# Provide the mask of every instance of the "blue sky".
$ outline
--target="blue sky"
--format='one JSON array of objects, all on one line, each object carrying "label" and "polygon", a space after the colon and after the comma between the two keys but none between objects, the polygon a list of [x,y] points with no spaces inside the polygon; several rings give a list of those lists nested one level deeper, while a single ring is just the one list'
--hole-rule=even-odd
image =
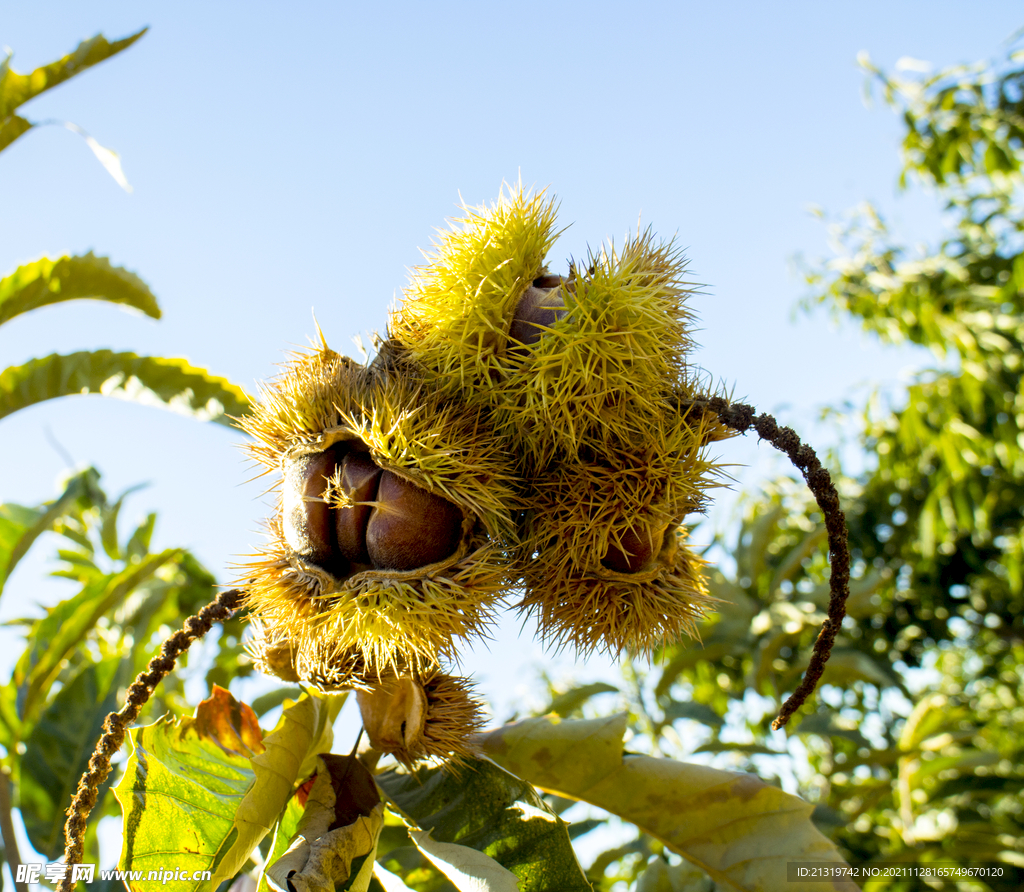
[{"label": "blue sky", "polygon": [[[882,350],[853,329],[835,328],[823,313],[793,317],[803,290],[793,258],[828,257],[825,227],[807,211],[813,203],[836,215],[865,198],[876,202],[910,241],[938,231],[934,198],[897,195],[899,121],[890,111],[862,103],[861,49],[887,69],[905,55],[943,65],[993,56],[1021,23],[1017,3],[952,3],[633,3],[431,3],[90,3],[37,1],[3,6],[0,45],[11,48],[18,72],[54,60],[97,31],[115,39],[149,24],[151,31],[132,49],[24,107],[30,118],[73,121],[121,155],[133,194],[118,189],[77,136],[58,126],[32,131],[0,157],[0,275],[40,256],[95,251],[139,273],[157,293],[166,316],[158,323],[99,304],[65,305],[29,313],[0,329],[0,368],[48,353],[103,347],[185,357],[251,389],[314,333],[313,310],[332,347],[347,352],[353,336],[383,329],[387,310],[433,235],[462,199],[472,205],[494,200],[504,180],[550,189],[561,201],[560,223],[571,225],[551,255],[552,269],[641,223],[685,246],[694,278],[708,286],[694,304],[702,322],[694,361],[746,399],[827,447],[829,432],[815,425],[817,410],[866,383],[894,385],[906,369],[927,359],[909,351]],[[79,464],[96,464],[112,494],[147,480],[125,509],[128,521],[160,509],[155,546],[188,545],[225,581],[231,563],[252,550],[270,505],[242,459],[241,436],[165,413],[97,399],[75,398],[35,407],[1,423],[0,500],[34,504],[51,496],[66,465],[53,439]],[[501,628],[491,655],[479,649],[464,661],[504,717],[541,654],[513,620]],[[40,586],[45,544],[16,572],[0,610],[6,619],[61,596],[61,589]],[[753,464],[739,484],[752,489],[770,465],[755,443],[724,445],[725,460]]]}]

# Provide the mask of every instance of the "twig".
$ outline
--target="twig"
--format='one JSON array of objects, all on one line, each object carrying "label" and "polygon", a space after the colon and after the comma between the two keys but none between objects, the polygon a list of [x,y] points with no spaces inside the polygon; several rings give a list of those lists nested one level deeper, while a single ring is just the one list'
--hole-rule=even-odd
[{"label": "twig", "polygon": [[157,685],[174,668],[177,658],[187,650],[193,641],[205,635],[215,622],[228,618],[239,605],[245,593],[236,589],[221,594],[212,602],[184,621],[182,628],[164,641],[159,655],[153,658],[128,689],[125,706],[118,712],[109,714],[104,723],[104,732],[97,744],[86,771],[80,780],[77,791],[68,810],[65,828],[65,873],[58,887],[58,892],[72,892],[74,885],[72,878],[74,865],[81,862],[88,816],[96,803],[100,786],[110,773],[112,757],[123,744],[127,729],[136,719]]},{"label": "twig", "polygon": [[723,398],[717,397],[702,401],[694,401],[693,405],[702,405],[714,412],[725,425],[741,433],[753,428],[759,436],[784,453],[801,472],[823,515],[827,531],[831,566],[830,579],[830,599],[826,618],[814,645],[812,655],[801,683],[785,702],[771,726],[775,730],[781,728],[812,693],[820,679],[846,612],[846,601],[849,595],[850,559],[845,518],[840,506],[838,494],[827,470],[823,468],[813,449],[800,441],[796,433],[788,427],[781,427],[770,414],[755,415],[756,410],[749,405],[729,402]]}]

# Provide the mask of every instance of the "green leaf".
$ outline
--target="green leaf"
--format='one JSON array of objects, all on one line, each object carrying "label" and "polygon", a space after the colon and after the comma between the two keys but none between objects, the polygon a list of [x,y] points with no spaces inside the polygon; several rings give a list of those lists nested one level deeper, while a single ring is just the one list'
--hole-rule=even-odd
[{"label": "green leaf", "polygon": [[118,692],[130,684],[133,675],[131,663],[117,656],[95,664],[89,664],[62,689],[43,713],[26,742],[26,751],[21,761],[20,812],[33,848],[51,859],[58,859],[64,850],[65,811],[77,786],[78,780],[86,769],[107,715],[119,709]]},{"label": "green leaf", "polygon": [[113,561],[125,559],[118,540],[117,525],[119,514],[125,498],[134,492],[144,488],[146,484],[140,484],[130,488],[121,494],[113,505],[104,508],[101,515],[100,540],[105,553]]},{"label": "green leaf", "polygon": [[128,560],[138,559],[148,553],[149,548],[156,521],[156,513],[150,513],[145,520],[134,530],[125,547],[125,555]]},{"label": "green leaf", "polygon": [[[291,795],[302,765],[311,757],[310,748],[322,746],[327,738],[335,705],[326,698],[305,697],[287,706],[276,729],[263,740],[255,714],[220,687],[196,709],[195,716],[175,719],[166,716],[154,724],[131,731],[132,752],[123,778],[114,790],[124,814],[124,837],[119,867],[126,870],[175,869],[186,871],[209,870],[214,874],[210,888],[235,875],[264,836],[274,826]],[[188,882],[169,881],[167,889],[192,889]],[[145,883],[131,883],[131,889],[144,892]]]},{"label": "green leaf", "polygon": [[784,756],[787,754],[763,745],[752,743],[736,743],[716,741],[711,741],[696,749],[695,753],[731,753],[748,757],[757,755],[772,756]]},{"label": "green leaf", "polygon": [[52,63],[38,68],[27,75],[10,70],[8,58],[0,67],[0,121],[7,119],[16,108],[45,91],[59,85],[90,67],[97,64],[129,47],[149,29],[144,28],[136,33],[110,43],[101,33],[81,43],[73,52]]},{"label": "green leaf", "polygon": [[579,709],[591,698],[602,693],[616,693],[620,690],[612,685],[602,682],[596,682],[590,684],[574,687],[554,697],[545,712],[554,713],[564,717]]},{"label": "green leaf", "polygon": [[139,356],[133,353],[114,353],[108,349],[33,359],[21,366],[11,367],[0,373],[0,419],[16,411],[49,399],[76,394],[99,394],[165,408],[203,420],[215,421],[230,426],[228,415],[242,415],[248,410],[249,399],[241,389],[224,378],[213,376],[205,370],[193,367],[184,359]]},{"label": "green leaf", "polygon": [[[530,785],[485,760],[474,759],[460,766],[456,775],[449,769],[421,768],[411,773],[388,772],[377,777],[378,784],[412,829],[430,832],[430,846],[439,843],[452,843],[481,852],[515,875],[521,892],[590,892],[590,888],[574,855],[565,823],[550,810]],[[432,855],[422,844],[425,837],[420,837],[421,850],[442,869],[443,854]]]},{"label": "green leaf", "polygon": [[[716,881],[740,890],[776,889],[784,886],[787,861],[810,860],[844,864],[835,846],[811,824],[813,806],[752,776],[639,755],[623,754],[622,740],[627,718],[621,715],[605,719],[561,722],[547,718],[530,719],[503,727],[477,738],[482,750],[502,766],[540,788],[594,804],[629,821],[711,875]],[[856,892],[852,882],[807,882],[806,892],[841,889]]]},{"label": "green leaf", "polygon": [[39,535],[53,528],[56,521],[65,514],[78,499],[89,491],[90,485],[95,486],[98,475],[96,471],[90,468],[72,477],[65,486],[64,492],[55,500],[37,508],[29,508],[11,503],[0,505],[0,593],[15,567]]},{"label": "green leaf", "polygon": [[151,318],[160,319],[161,313],[155,297],[143,280],[133,273],[121,267],[113,266],[107,258],[96,256],[91,252],[82,256],[64,256],[55,261],[45,258],[19,267],[10,275],[0,281],[0,325],[30,310],[74,299],[93,299],[135,308]]},{"label": "green leaf", "polygon": [[15,666],[13,683],[18,687],[20,712],[25,721],[31,722],[61,670],[63,662],[95,626],[98,620],[167,563],[179,556],[180,550],[170,549],[147,558],[117,573],[102,577],[86,585],[81,592],[50,609],[45,617],[35,622],[28,636],[29,645]]},{"label": "green leaf", "polygon": [[24,118],[17,115],[12,115],[0,124],[0,151],[2,151],[35,125]]},{"label": "green leaf", "polygon": [[269,853],[265,861],[258,880],[257,892],[269,892],[270,887],[267,880],[266,871],[268,866],[277,862],[287,851],[296,832],[304,811],[304,807],[299,801],[300,793],[304,791],[300,787],[300,791],[292,796],[274,826],[274,834]]}]

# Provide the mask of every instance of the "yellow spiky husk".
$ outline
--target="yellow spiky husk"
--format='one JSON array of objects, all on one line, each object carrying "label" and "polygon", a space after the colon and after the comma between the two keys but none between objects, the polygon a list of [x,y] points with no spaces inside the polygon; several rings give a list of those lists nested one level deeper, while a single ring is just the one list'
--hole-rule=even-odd
[{"label": "yellow spiky husk", "polygon": [[465,539],[451,559],[413,571],[364,571],[340,581],[292,553],[282,537],[278,519],[271,520],[271,542],[259,559],[246,565],[243,581],[248,590],[247,603],[254,614],[281,636],[297,643],[299,655],[310,654],[299,665],[324,667],[352,650],[358,651],[371,673],[406,664],[417,668],[436,664],[443,658],[454,659],[460,640],[487,633],[498,600],[508,588],[510,576],[506,550],[487,540],[480,531]]},{"label": "yellow spiky husk", "polygon": [[358,700],[366,729],[373,747],[393,756],[404,765],[411,768],[416,762],[432,758],[444,760],[446,769],[454,770],[473,753],[469,742],[484,726],[483,707],[474,694],[474,685],[466,678],[449,675],[437,668],[420,674],[388,674],[367,690],[359,692]]},{"label": "yellow spiky husk", "polygon": [[681,522],[686,515],[703,509],[707,490],[718,484],[719,468],[705,456],[707,443],[722,437],[725,429],[700,412],[665,412],[648,427],[649,437],[632,445],[610,444],[586,462],[581,458],[550,463],[531,479],[531,510],[521,527],[521,537],[531,552],[540,554],[554,566],[587,570],[599,563],[609,544],[609,537],[637,524],[663,527]]},{"label": "yellow spiky husk", "polygon": [[386,349],[372,366],[364,367],[323,347],[290,362],[277,382],[263,390],[263,400],[241,424],[255,439],[250,454],[270,472],[281,472],[286,458],[297,450],[323,450],[339,439],[361,439],[378,465],[457,505],[465,515],[462,541],[457,551],[445,561],[409,572],[367,570],[341,580],[301,559],[285,542],[279,516],[269,522],[269,546],[243,569],[249,605],[256,616],[298,646],[302,666],[322,677],[331,678],[330,664],[354,650],[373,673],[395,665],[428,666],[454,654],[460,639],[486,632],[497,601],[509,585],[508,541],[514,532],[510,514],[517,506],[516,483],[500,446],[481,410],[441,401],[424,391],[412,375],[403,374],[403,360]]},{"label": "yellow spiky husk", "polygon": [[660,645],[676,640],[683,634],[696,637],[696,623],[703,617],[711,602],[702,570],[705,562],[687,546],[687,531],[681,527],[668,531],[666,544],[650,569],[628,574],[618,573],[600,566],[587,571],[568,569],[542,559],[532,562],[525,575],[526,593],[520,607],[536,615],[542,638],[558,648],[571,647],[581,654],[603,651],[616,658],[623,650],[648,656]]},{"label": "yellow spiky husk", "polygon": [[582,449],[604,449],[611,440],[629,443],[650,441],[650,425],[659,423],[665,412],[665,400],[670,390],[687,385],[685,355],[690,346],[691,313],[685,304],[692,287],[684,281],[685,260],[672,244],[657,244],[649,231],[628,240],[620,251],[612,246],[588,260],[586,271],[577,269],[572,288],[561,288],[567,314],[551,325],[518,366],[510,371],[503,393],[508,396],[496,408],[496,424],[538,468],[560,455],[575,456]]},{"label": "yellow spiky husk", "polygon": [[471,403],[494,396],[495,383],[505,375],[508,326],[520,296],[543,271],[545,258],[555,239],[555,204],[541,193],[531,197],[519,189],[503,193],[491,208],[464,208],[465,218],[454,221],[452,229],[441,232],[432,252],[426,252],[427,264],[414,270],[400,306],[389,317],[389,335],[405,348],[433,384],[448,393],[457,392]]}]

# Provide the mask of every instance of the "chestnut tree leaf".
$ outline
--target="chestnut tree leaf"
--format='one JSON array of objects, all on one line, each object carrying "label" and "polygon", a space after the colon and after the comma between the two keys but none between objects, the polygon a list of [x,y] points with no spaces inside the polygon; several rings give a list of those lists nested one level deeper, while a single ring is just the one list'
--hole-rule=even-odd
[{"label": "chestnut tree leaf", "polygon": [[161,318],[161,311],[151,290],[141,278],[124,268],[112,265],[108,259],[90,253],[78,256],[65,256],[55,260],[44,258],[21,266],[0,281],[0,324],[36,308],[76,299],[93,299],[121,305],[135,309],[154,319]]},{"label": "chestnut tree leaf", "polygon": [[6,148],[26,132],[35,126],[33,123],[18,115],[11,115],[0,123],[0,151]]},{"label": "chestnut tree leaf", "polygon": [[[530,785],[487,760],[471,759],[459,766],[457,774],[446,768],[421,768],[411,772],[387,772],[376,777],[378,784],[389,798],[392,809],[402,815],[411,832],[429,831],[431,844],[453,843],[483,854],[514,875],[522,892],[590,892],[591,888],[573,852],[566,823],[551,811]],[[434,844],[434,855],[421,845],[421,850],[444,872],[443,858]],[[457,877],[448,875],[458,885]]]},{"label": "chestnut tree leaf", "polygon": [[[21,782],[19,787],[20,813],[33,848],[50,859],[58,859],[64,851],[65,811],[82,774],[86,769],[108,714],[119,709],[118,693],[130,684],[134,674],[131,662],[117,654],[97,663],[89,663],[71,680],[62,687],[43,712],[25,742],[26,748],[21,761]],[[105,783],[100,789],[100,801],[108,788]]]},{"label": "chestnut tree leaf", "polygon": [[440,870],[449,878],[460,892],[518,892],[519,887],[516,875],[490,857],[475,849],[454,843],[440,842],[432,838],[430,831],[419,831],[411,830],[410,835],[419,850]]},{"label": "chestnut tree leaf", "polygon": [[374,864],[373,875],[385,892],[414,892],[411,886],[406,885],[402,878],[387,869],[378,862]]},{"label": "chestnut tree leaf", "polygon": [[67,481],[63,493],[54,500],[33,508],[11,503],[0,505],[0,593],[13,570],[32,544],[42,533],[52,529],[56,521],[60,518],[84,495],[88,495],[95,489],[97,474],[95,470],[90,468],[75,475]]},{"label": "chestnut tree leaf", "polygon": [[9,367],[0,374],[0,419],[18,410],[57,397],[80,394],[99,394],[168,409],[206,421],[212,421],[231,426],[229,415],[242,415],[248,410],[249,399],[241,388],[224,378],[218,377],[179,358],[147,357],[128,352],[118,353],[106,349],[32,359],[20,366]]},{"label": "chestnut tree leaf", "polygon": [[0,64],[0,124],[5,124],[16,108],[40,94],[64,82],[85,70],[126,49],[145,34],[148,29],[144,28],[124,38],[110,42],[101,34],[81,42],[73,52],[53,62],[35,69],[28,74],[22,74],[10,69],[10,56]]},{"label": "chestnut tree leaf", "polygon": [[[337,712],[336,698],[304,698],[286,705],[276,729],[264,737],[254,712],[217,686],[210,698],[200,704],[193,717],[165,718],[130,733],[132,751],[124,776],[114,790],[124,814],[124,838],[119,867],[147,874],[149,870],[212,871],[209,889],[234,876],[276,821],[291,796],[301,767],[312,749],[330,745],[330,727]],[[165,884],[169,890],[196,889],[194,881],[173,880]],[[129,888],[143,892],[146,882],[131,882]]]},{"label": "chestnut tree leaf", "polygon": [[180,549],[170,549],[147,556],[116,573],[101,576],[86,583],[80,592],[49,609],[44,617],[33,622],[27,635],[28,645],[15,666],[12,683],[17,687],[19,711],[24,721],[31,723],[41,708],[67,657],[93,629],[100,619],[164,566],[182,555]]},{"label": "chestnut tree leaf", "polygon": [[[625,715],[611,717],[584,721],[560,721],[556,716],[527,719],[479,736],[476,740],[484,752],[510,772],[549,792],[585,801],[620,816],[710,874],[715,881],[742,892],[765,892],[785,886],[788,861],[844,862],[833,844],[811,822],[812,805],[750,775],[623,752],[622,738],[627,724]],[[836,880],[800,883],[805,892],[857,891],[850,880]]]},{"label": "chestnut tree leaf", "polygon": [[270,888],[267,875],[267,868],[277,862],[287,851],[296,832],[300,821],[304,813],[304,808],[300,801],[300,793],[304,793],[301,787],[289,800],[284,810],[280,815],[274,827],[274,834],[268,855],[261,870],[257,885],[257,892],[269,892]]}]

